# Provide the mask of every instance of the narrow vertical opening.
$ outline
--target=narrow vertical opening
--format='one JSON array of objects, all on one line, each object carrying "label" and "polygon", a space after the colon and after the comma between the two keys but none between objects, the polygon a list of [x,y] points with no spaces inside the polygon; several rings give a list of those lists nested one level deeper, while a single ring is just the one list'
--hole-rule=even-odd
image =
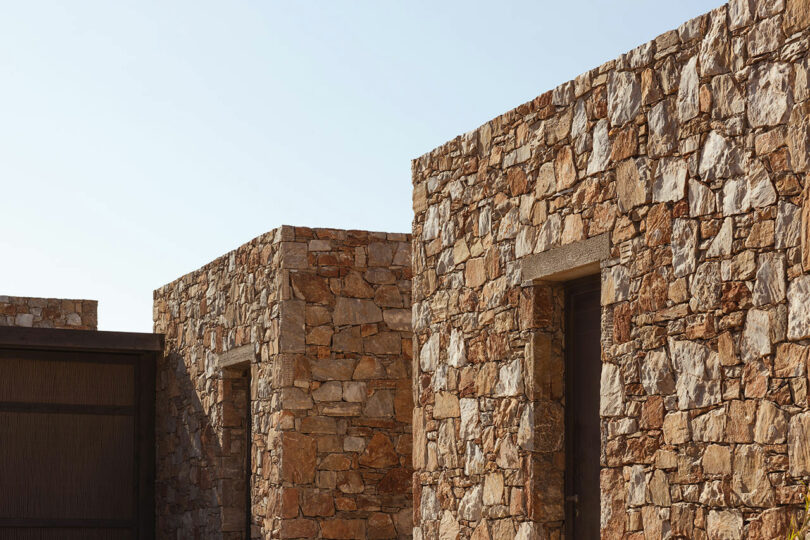
[{"label": "narrow vertical opening", "polygon": [[588,538],[600,538],[600,418],[599,413],[601,362],[601,326],[600,275],[594,275],[565,283],[565,340],[564,363],[565,395],[565,538],[570,540]]},{"label": "narrow vertical opening", "polygon": [[251,400],[250,391],[251,387],[250,362],[244,362],[224,367],[222,372],[222,468],[219,482],[222,505],[222,531],[233,534],[229,537],[249,539],[251,528],[250,479],[251,475]]},{"label": "narrow vertical opening", "polygon": [[245,534],[245,539],[251,539],[252,515],[252,413],[252,382],[251,365],[245,366],[246,389],[245,396],[245,409],[246,413],[245,417],[246,425],[244,444],[245,466],[244,464],[245,478],[244,500]]}]

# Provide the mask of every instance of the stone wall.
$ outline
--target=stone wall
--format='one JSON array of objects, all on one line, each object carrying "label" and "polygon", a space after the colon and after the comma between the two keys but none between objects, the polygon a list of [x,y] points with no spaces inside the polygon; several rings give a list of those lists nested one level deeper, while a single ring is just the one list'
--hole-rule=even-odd
[{"label": "stone wall", "polygon": [[247,496],[244,476],[247,420],[240,409],[249,380],[251,397],[250,498],[253,538],[406,538],[411,536],[411,421],[412,417],[410,308],[411,302],[410,237],[398,234],[284,227],[261,236],[197,271],[155,291],[155,331],[166,334],[166,360],[159,366],[157,420],[157,504],[159,537],[243,538]]},{"label": "stone wall", "polygon": [[0,326],[10,326],[91,330],[97,330],[97,310],[98,302],[93,300],[81,300],[4,296],[0,296]]},{"label": "stone wall", "polygon": [[810,255],[806,225],[810,211],[806,188],[810,141],[808,58],[810,3],[806,0],[735,0],[556,88],[421,157],[413,162],[414,376],[416,407],[414,414],[414,538],[561,538],[563,531],[564,405],[562,365],[563,306],[559,286],[525,280],[520,265],[530,256],[607,233],[610,255],[601,262],[602,290],[601,477],[603,538],[779,538],[800,501],[810,474],[810,411],[807,394],[810,341]]}]

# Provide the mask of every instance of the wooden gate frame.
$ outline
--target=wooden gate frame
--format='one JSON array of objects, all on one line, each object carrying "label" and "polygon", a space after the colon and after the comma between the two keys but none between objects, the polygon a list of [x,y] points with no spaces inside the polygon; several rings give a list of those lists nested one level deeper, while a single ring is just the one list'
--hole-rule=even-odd
[{"label": "wooden gate frame", "polygon": [[[137,421],[135,455],[138,470],[137,483],[137,514],[135,518],[138,539],[153,539],[155,535],[155,385],[156,363],[164,348],[164,335],[158,334],[15,327],[0,327],[0,361],[12,351],[24,352],[29,358],[41,352],[43,356],[51,356],[55,353],[104,353],[138,357],[133,363],[136,369],[136,415]],[[73,520],[60,526],[79,527],[88,525],[80,520]],[[10,522],[3,525],[14,525]]]}]

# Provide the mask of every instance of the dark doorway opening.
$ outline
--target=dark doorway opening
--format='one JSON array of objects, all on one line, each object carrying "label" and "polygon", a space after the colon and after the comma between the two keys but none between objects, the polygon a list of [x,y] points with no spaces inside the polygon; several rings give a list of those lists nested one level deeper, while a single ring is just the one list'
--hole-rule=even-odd
[{"label": "dark doorway opening", "polygon": [[[225,477],[220,480],[220,486],[223,503],[223,511],[222,528],[223,532],[233,533],[229,538],[251,539],[252,506],[251,501],[251,454],[252,432],[251,397],[251,363],[247,361],[228,365],[222,369],[223,385],[223,473]],[[252,344],[244,348],[252,350]]]},{"label": "dark doorway opening", "polygon": [[600,418],[599,414],[601,361],[601,333],[600,276],[596,275],[567,283],[565,289],[565,447],[566,455],[565,488],[566,513],[565,536],[567,540],[600,538]]}]

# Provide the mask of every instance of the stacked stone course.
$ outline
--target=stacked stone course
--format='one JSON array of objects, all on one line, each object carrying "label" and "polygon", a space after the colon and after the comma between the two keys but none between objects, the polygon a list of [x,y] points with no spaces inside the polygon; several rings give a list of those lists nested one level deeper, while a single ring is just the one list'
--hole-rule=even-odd
[{"label": "stacked stone course", "polygon": [[0,326],[8,326],[46,328],[55,328],[85,330],[97,330],[97,310],[98,302],[93,300],[82,300],[28,297],[0,296]]},{"label": "stacked stone course", "polygon": [[806,0],[734,0],[467,133],[413,162],[414,469],[414,538],[563,538],[564,410],[563,373],[563,294],[558,284],[526,281],[520,272],[523,259],[555,248],[608,233],[611,256],[602,261],[601,490],[602,538],[774,539],[783,536],[810,479],[810,404],[807,397],[810,354],[810,206],[806,176],[810,163],[810,3]]},{"label": "stacked stone course", "polygon": [[411,300],[410,239],[409,235],[283,227],[257,238],[225,256],[155,292],[155,332],[166,333],[167,353],[158,373],[157,480],[158,535],[162,537],[243,538],[245,514],[244,469],[246,421],[238,408],[246,391],[245,363],[223,368],[225,358],[248,348],[251,403],[250,493],[253,538],[409,538],[412,532],[411,463]]}]

